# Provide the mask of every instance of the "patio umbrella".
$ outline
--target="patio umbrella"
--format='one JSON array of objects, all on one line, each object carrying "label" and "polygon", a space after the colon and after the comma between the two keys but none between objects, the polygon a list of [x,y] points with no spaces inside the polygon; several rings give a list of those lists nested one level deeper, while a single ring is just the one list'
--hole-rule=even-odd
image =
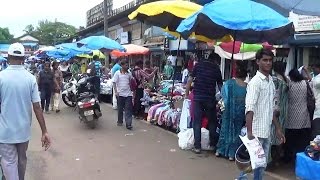
[{"label": "patio umbrella", "polygon": [[45,47],[39,48],[38,50],[34,52],[35,55],[40,54],[42,52],[52,50],[56,48],[53,46],[47,46]]},{"label": "patio umbrella", "polygon": [[248,44],[238,41],[234,42],[230,42],[226,43],[227,42],[218,43],[215,46],[215,53],[216,53],[222,57],[227,59],[242,60],[253,60],[255,59],[255,55],[257,51],[263,48],[274,49],[273,46],[269,45],[268,43],[256,44]]},{"label": "patio umbrella", "polygon": [[[141,5],[138,9],[132,12],[128,17],[131,20],[136,19],[142,22],[163,28],[167,32],[172,35],[176,37],[180,37],[180,35],[174,31],[178,27],[182,20],[190,16],[201,9],[202,6],[192,2],[186,1],[173,1],[165,0],[163,1],[158,1],[145,4]],[[205,36],[194,34],[190,34],[190,38],[194,38],[200,41],[208,42],[213,41]],[[189,37],[185,37],[187,40]]]},{"label": "patio umbrella", "polygon": [[250,0],[216,0],[207,4],[199,11],[188,18],[182,21],[176,30],[184,37],[189,37],[194,32],[197,34],[203,35],[211,39],[218,39],[228,34],[232,34],[235,40],[239,40],[248,43],[255,43],[268,42],[274,44],[280,44],[287,41],[287,40],[294,32],[293,23],[288,20],[288,19],[272,9],[262,4],[254,2]]},{"label": "patio umbrella", "polygon": [[67,50],[64,50],[55,48],[55,49],[48,51],[46,51],[46,53],[49,57],[57,59],[60,58],[70,59],[70,58],[74,57],[74,55],[71,51]]},{"label": "patio umbrella", "polygon": [[86,38],[85,38],[77,42],[77,44],[79,47],[84,46],[92,50],[96,50],[109,51],[116,50],[125,51],[125,48],[116,41],[111,39],[104,36],[91,36]]},{"label": "patio umbrella", "polygon": [[121,52],[117,50],[112,51],[111,54],[112,56],[119,57],[133,55],[144,55],[149,53],[149,49],[145,47],[132,44],[127,44],[129,45],[123,45],[123,46],[126,50],[126,52]]},{"label": "patio umbrella", "polygon": [[250,44],[244,43],[240,41],[235,41],[237,42],[225,42],[217,43],[217,46],[219,46],[225,51],[229,53],[239,53],[252,52],[256,52],[261,49],[264,48],[273,49],[273,46],[267,43],[257,44]]},{"label": "patio umbrella", "polygon": [[318,0],[252,0],[254,1],[268,6],[274,9],[280,13],[285,16],[289,16],[290,11],[291,11],[297,14],[304,15],[316,16],[320,16],[320,1]]},{"label": "patio umbrella", "polygon": [[74,55],[84,54],[87,53],[91,53],[92,51],[91,49],[84,47],[86,46],[78,47],[76,43],[64,43],[62,44],[56,45],[55,47],[59,49],[67,50],[71,51]]},{"label": "patio umbrella", "polygon": [[100,58],[98,59],[105,59],[106,57],[101,51],[97,50],[93,50],[92,52],[84,54],[77,55],[77,57],[87,58],[88,59],[92,59],[94,55],[96,55]]}]

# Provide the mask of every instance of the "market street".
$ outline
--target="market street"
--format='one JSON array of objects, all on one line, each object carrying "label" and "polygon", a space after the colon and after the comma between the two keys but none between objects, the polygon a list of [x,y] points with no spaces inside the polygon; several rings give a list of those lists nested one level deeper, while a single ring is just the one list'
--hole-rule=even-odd
[{"label": "market street", "polygon": [[[92,130],[80,123],[77,117],[77,113],[71,108],[63,106],[60,114],[53,113],[45,115],[48,129],[52,139],[52,146],[48,152],[44,152],[41,147],[40,140],[40,129],[36,120],[33,120],[32,137],[29,147],[28,155],[27,180],[58,180],[62,179],[73,180],[104,180],[108,179],[125,180],[190,180],[233,180],[238,173],[234,163],[226,160],[216,158],[211,154],[196,155],[189,151],[183,151],[179,149],[175,135],[143,122],[134,121],[134,131],[128,131],[123,127],[116,127],[116,112],[108,104],[102,104],[103,116],[99,123],[97,129]],[[266,180],[276,179],[267,175]]]}]

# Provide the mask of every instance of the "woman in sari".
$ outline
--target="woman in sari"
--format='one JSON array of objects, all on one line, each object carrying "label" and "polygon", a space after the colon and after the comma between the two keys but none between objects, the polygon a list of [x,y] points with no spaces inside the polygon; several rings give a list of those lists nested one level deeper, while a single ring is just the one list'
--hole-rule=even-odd
[{"label": "woman in sari", "polygon": [[[278,117],[278,121],[282,129],[282,132],[285,132],[284,125],[285,122],[287,118],[288,100],[288,92],[289,88],[288,85],[289,81],[285,75],[284,75],[286,67],[285,63],[280,61],[274,62],[273,69],[274,72],[273,75],[273,81],[275,86],[276,92],[275,98],[276,116]],[[271,158],[267,158],[270,160],[272,159],[273,164],[275,165],[279,164],[280,160],[280,156],[282,149],[281,143],[276,136],[275,128],[276,127],[272,126],[271,135],[271,145],[272,145],[270,153],[271,153]]]},{"label": "woman in sari", "polygon": [[228,80],[224,85],[222,89],[222,96],[225,107],[225,109],[222,115],[222,121],[220,134],[219,139],[217,146],[216,155],[217,157],[222,156],[229,158],[230,162],[234,160],[236,149],[241,145],[241,141],[239,137],[241,130],[245,123],[245,105],[246,89],[247,83],[244,82],[247,76],[247,72],[246,68],[242,66],[239,61],[237,67],[236,78]]}]

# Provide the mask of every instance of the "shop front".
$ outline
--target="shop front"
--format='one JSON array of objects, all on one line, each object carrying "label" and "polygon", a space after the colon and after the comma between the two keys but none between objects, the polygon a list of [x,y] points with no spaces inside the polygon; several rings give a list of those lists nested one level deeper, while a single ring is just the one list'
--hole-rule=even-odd
[{"label": "shop front", "polygon": [[291,67],[300,67],[304,65],[308,66],[319,63],[320,57],[320,53],[319,49],[320,43],[320,17],[314,16],[307,16],[299,15],[291,13],[290,16],[291,19],[294,23],[296,32],[294,36],[289,43],[291,46],[291,55],[293,61]]}]

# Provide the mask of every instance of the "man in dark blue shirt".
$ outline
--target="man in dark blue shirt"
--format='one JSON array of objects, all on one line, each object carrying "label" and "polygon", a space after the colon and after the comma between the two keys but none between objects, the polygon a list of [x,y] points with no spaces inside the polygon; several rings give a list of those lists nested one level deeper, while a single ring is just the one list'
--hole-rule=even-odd
[{"label": "man in dark blue shirt", "polygon": [[212,52],[208,59],[204,59],[196,64],[188,80],[186,92],[186,97],[188,97],[192,82],[194,82],[193,93],[194,91],[194,117],[193,124],[195,143],[194,142],[195,149],[194,147],[194,152],[198,154],[201,153],[201,122],[204,112],[209,121],[209,125],[208,126],[210,134],[210,144],[213,148],[215,145],[217,140],[215,137],[217,116],[216,118],[216,101],[215,97],[216,93],[216,86],[217,84],[220,91],[223,83],[220,68],[217,62],[221,61],[220,60],[220,56]]}]

